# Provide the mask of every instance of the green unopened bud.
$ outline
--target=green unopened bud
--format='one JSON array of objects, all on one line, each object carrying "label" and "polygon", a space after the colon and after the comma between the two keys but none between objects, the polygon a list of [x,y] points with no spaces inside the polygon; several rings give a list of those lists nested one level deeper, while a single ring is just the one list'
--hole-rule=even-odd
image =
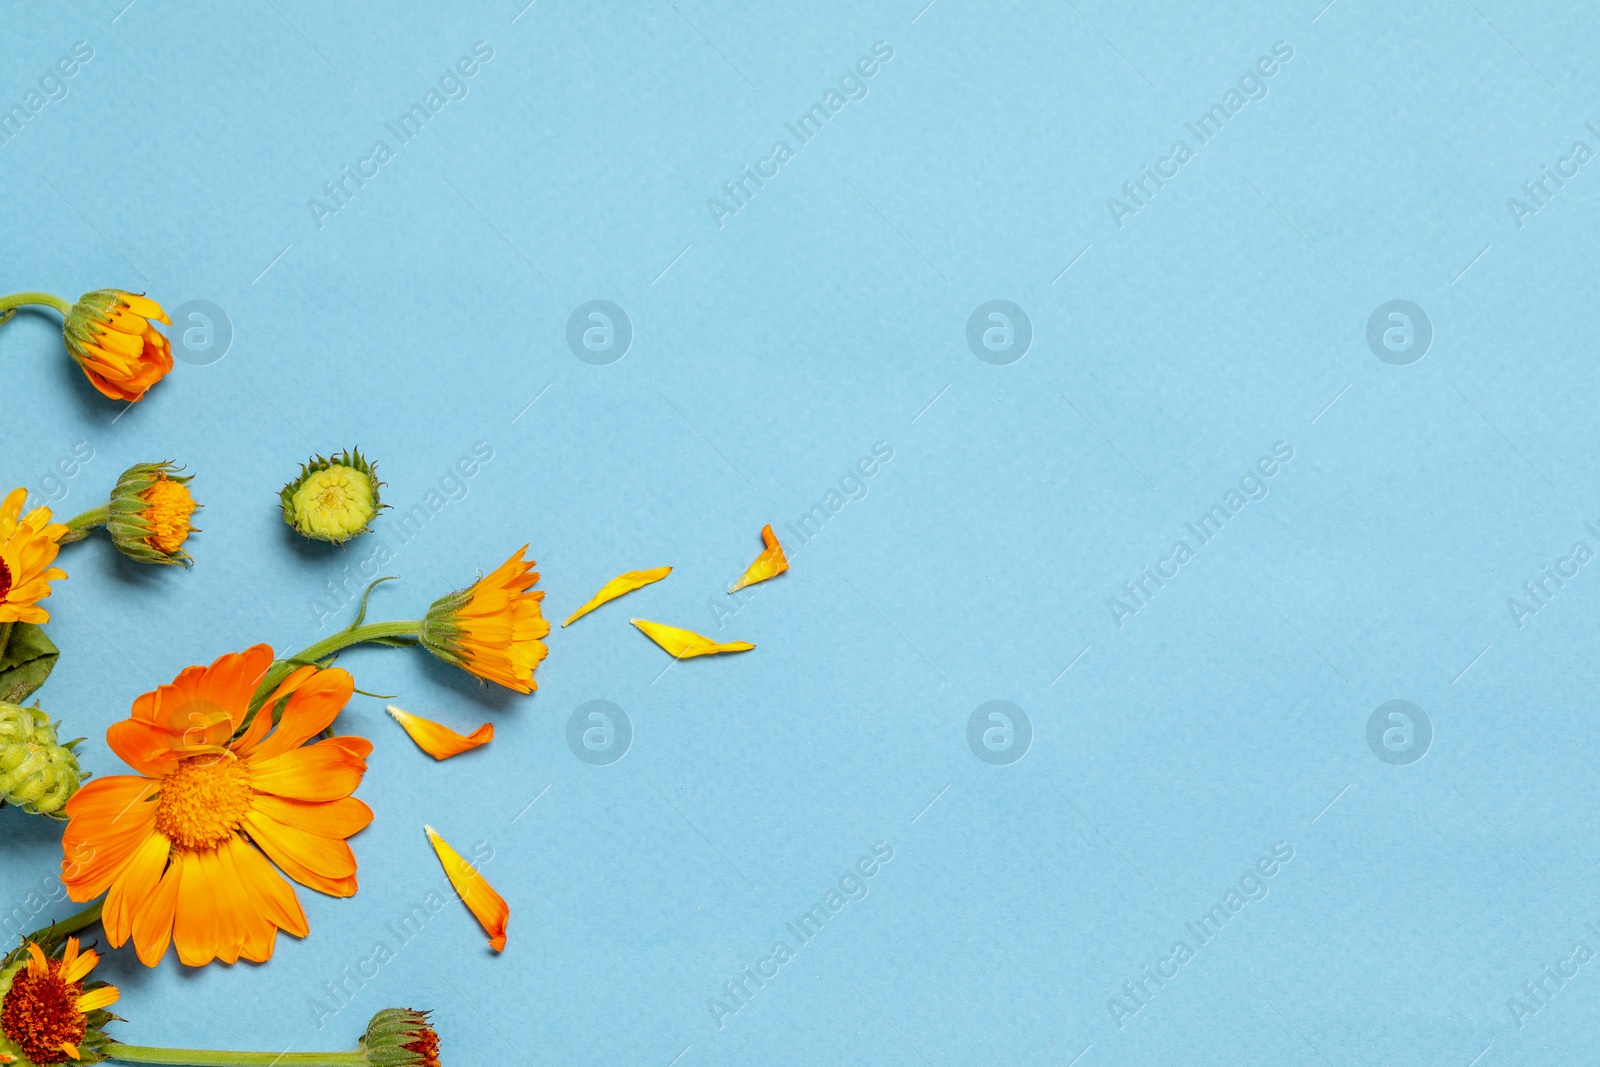
[{"label": "green unopened bud", "polygon": [[62,810],[78,789],[83,777],[74,750],[79,740],[58,744],[55,726],[42,710],[0,702],[0,804],[13,803],[30,812],[60,818]]},{"label": "green unopened bud", "polygon": [[428,1012],[394,1008],[381,1011],[373,1017],[360,1044],[370,1067],[440,1067],[438,1035],[428,1024]]},{"label": "green unopened bud", "polygon": [[280,495],[285,521],[300,534],[308,538],[341,544],[364,532],[382,507],[375,466],[356,449],[326,457],[314,456],[304,465],[298,478],[286,485]]}]

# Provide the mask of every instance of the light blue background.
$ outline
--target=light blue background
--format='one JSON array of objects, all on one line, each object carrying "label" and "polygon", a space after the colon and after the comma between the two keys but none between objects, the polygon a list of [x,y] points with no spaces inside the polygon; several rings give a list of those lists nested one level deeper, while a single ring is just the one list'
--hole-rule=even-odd
[{"label": "light blue background", "polygon": [[[93,507],[127,464],[170,457],[192,468],[204,509],[190,573],[126,564],[102,538],[66,550],[50,630],[65,656],[41,697],[98,774],[119,772],[102,736],[140,691],[257,640],[288,650],[324,636],[312,600],[369,556],[396,519],[342,551],[297,543],[280,521],[275,494],[309,453],[359,445],[376,459],[398,509],[422,502],[477,441],[495,456],[390,564],[373,616],[408,617],[529,541],[557,622],[618,571],[671,563],[672,577],[553,635],[536,696],[514,699],[414,654],[374,648],[344,657],[362,687],[462,729],[496,723],[490,748],[435,766],[364,696],[340,720],[377,744],[361,794],[379,817],[356,841],[362,891],[345,902],[301,890],[313,931],[265,965],[145,971],[124,951],[103,968],[123,989],[121,1039],[278,1050],[346,1047],[383,1005],[432,1007],[452,1064],[1539,1064],[1579,1062],[1600,1050],[1600,962],[1591,962],[1520,1028],[1506,1003],[1598,926],[1594,563],[1519,628],[1506,602],[1600,523],[1594,345],[1600,162],[1592,162],[1520,229],[1505,204],[1600,121],[1600,14],[1577,2],[1309,0],[1202,4],[825,2],[761,10],[714,0],[592,5],[546,0],[367,10],[290,0],[229,4],[100,1],[76,8],[14,5],[0,49],[0,103],[15,103],[79,40],[95,58],[0,151],[6,206],[0,289],[144,288],[169,308],[204,299],[224,308],[236,334],[225,359],[178,370],[130,412],[92,393],[64,357],[54,317],[25,314],[0,331],[8,423],[0,483],[33,487],[80,441],[94,448],[58,511]],[[498,958],[454,900],[320,1031],[309,1003],[443,879],[420,828],[495,849],[485,872],[511,902],[510,948]],[[760,525],[797,522],[880,440],[894,456],[809,544],[719,630],[710,604],[757,552]],[[1281,440],[1295,458],[1122,629],[1106,605]],[[721,1029],[707,1005],[880,840],[895,859]],[[1106,205],[1281,40],[1294,58],[1121,230]],[[895,57],[721,229],[707,204],[880,40]],[[495,57],[321,229],[307,205],[480,40]],[[1295,858],[1120,1029],[1107,1001],[1156,961],[1278,841]],[[58,826],[5,811],[0,900],[19,903],[59,863]],[[623,306],[637,335],[623,360],[597,368],[567,349],[567,316],[593,298]],[[1036,335],[1024,359],[997,368],[967,349],[966,317],[991,298],[1024,307]],[[1366,346],[1367,316],[1391,298],[1423,306],[1435,337],[1420,363],[1389,366]],[[620,763],[592,767],[567,747],[567,718],[592,698],[624,707],[636,737]],[[1417,702],[1435,730],[1425,759],[1391,767],[1368,750],[1367,718],[1391,698]],[[1020,763],[992,767],[967,748],[967,718],[993,698],[1023,707],[1036,735]],[[759,644],[756,653],[674,665],[625,621],[634,614]]]}]

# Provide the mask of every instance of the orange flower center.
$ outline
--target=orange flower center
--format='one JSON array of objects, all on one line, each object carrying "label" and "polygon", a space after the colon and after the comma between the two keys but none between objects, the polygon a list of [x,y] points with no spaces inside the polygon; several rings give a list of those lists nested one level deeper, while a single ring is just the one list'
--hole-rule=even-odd
[{"label": "orange flower center", "polygon": [[184,483],[169,479],[163,475],[140,495],[147,505],[142,516],[153,532],[145,538],[146,543],[157,550],[170,555],[179,549],[191,531],[189,520],[197,506]]},{"label": "orange flower center", "polygon": [[431,1028],[423,1027],[417,1037],[412,1041],[404,1043],[402,1047],[421,1057],[422,1062],[420,1067],[440,1067],[439,1051],[440,1043],[436,1033]]},{"label": "orange flower center", "polygon": [[195,756],[184,759],[175,771],[163,779],[156,815],[156,827],[176,845],[193,850],[204,850],[216,847],[234,836],[250,810],[253,796],[248,768],[231,753]]},{"label": "orange flower center", "polygon": [[0,1030],[36,1065],[63,1063],[73,1058],[63,1046],[70,1045],[75,1048],[85,1039],[87,1019],[77,1006],[82,990],[82,983],[64,981],[60,976],[60,961],[51,961],[49,973],[35,976],[27,967],[17,972],[0,1008]]},{"label": "orange flower center", "polygon": [[11,589],[13,580],[11,572],[8,566],[3,559],[0,559],[0,600],[2,602]]}]

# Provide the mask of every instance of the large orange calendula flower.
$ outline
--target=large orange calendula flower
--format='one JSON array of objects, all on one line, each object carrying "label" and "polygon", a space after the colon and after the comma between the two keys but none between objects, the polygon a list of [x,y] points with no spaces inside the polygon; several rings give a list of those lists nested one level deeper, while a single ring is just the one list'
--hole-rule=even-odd
[{"label": "large orange calendula flower", "polygon": [[49,582],[67,578],[66,571],[51,566],[59,551],[58,543],[69,528],[64,524],[51,523],[51,511],[46,507],[36,508],[25,516],[21,514],[27,495],[26,489],[18,488],[9,493],[0,505],[0,624],[16,622],[43,623],[49,621],[49,613],[36,605],[50,594]]},{"label": "large orange calendula flower", "polygon": [[539,578],[532,561],[525,561],[526,544],[492,573],[467,588],[440,599],[430,607],[418,630],[419,641],[434,655],[477,676],[525,694],[537,688],[533,672],[548,652],[543,640],[551,628],[542,615],[543,592],[529,592]]},{"label": "large orange calendula flower", "polygon": [[[336,897],[349,897],[357,890],[356,861],[346,839],[368,826],[373,812],[352,794],[362,780],[372,745],[359,737],[338,737],[306,744],[330,726],[353,693],[353,678],[342,669],[307,666],[294,670],[242,732],[253,692],[274,662],[273,650],[264,644],[182,672],[173,682],[136,699],[130,717],[107,730],[107,745],[139,774],[95,779],[80,790],[64,809],[70,821],[64,836],[63,880],[73,901],[86,901],[106,892],[102,922],[109,942],[118,948],[131,937],[141,962],[154,967],[172,943],[186,965],[269,959],[279,929],[302,938],[309,929],[295,892],[279,871],[301,884]],[[275,729],[271,712],[284,702]]]},{"label": "large orange calendula flower", "polygon": [[27,958],[7,973],[0,973],[0,1063],[11,1063],[15,1057],[5,1051],[8,1046],[18,1051],[30,1064],[47,1065],[82,1059],[86,1043],[101,1044],[106,1040],[98,1028],[110,1018],[103,1010],[118,1001],[120,994],[116,987],[97,982],[86,988],[85,981],[98,963],[99,955],[92,949],[80,953],[78,938],[68,938],[58,959],[50,959],[37,943],[26,942]]},{"label": "large orange calendula flower", "polygon": [[170,320],[160,305],[144,296],[107,288],[84,294],[65,314],[64,339],[69,353],[96,389],[109,398],[137,402],[156,383],[174,368],[169,339],[153,327],[153,320],[170,325]]}]

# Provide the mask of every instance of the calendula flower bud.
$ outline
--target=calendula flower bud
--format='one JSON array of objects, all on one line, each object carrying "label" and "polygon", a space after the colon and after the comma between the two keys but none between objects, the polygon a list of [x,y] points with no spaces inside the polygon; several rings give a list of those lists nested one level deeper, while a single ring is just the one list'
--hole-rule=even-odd
[{"label": "calendula flower bud", "polygon": [[364,532],[381,508],[379,488],[384,484],[377,479],[375,466],[356,449],[326,457],[314,456],[304,465],[298,478],[285,486],[280,495],[285,521],[300,534],[308,538],[341,544]]},{"label": "calendula flower bud", "polygon": [[493,572],[468,587],[441,598],[430,606],[416,634],[421,645],[437,657],[476,676],[526,694],[538,688],[532,674],[548,652],[543,640],[551,629],[542,614],[543,591],[529,591],[539,578],[532,561],[523,560],[526,545]]},{"label": "calendula flower bud", "polygon": [[40,945],[28,940],[0,964],[0,1063],[24,1067],[41,1067],[64,1063],[95,1064],[107,1058],[104,1048],[109,1040],[102,1029],[115,1017],[105,1009],[119,1000],[119,990],[103,982],[88,980],[100,957],[93,949],[80,951],[78,938],[70,937],[48,954]]},{"label": "calendula flower bud", "polygon": [[182,546],[195,529],[189,521],[198,506],[187,487],[193,476],[181,476],[179,468],[169,462],[136,464],[121,475],[111,495],[106,526],[114,544],[122,553],[139,562],[159,564],[190,564],[192,559]]},{"label": "calendula flower bud", "polygon": [[170,324],[170,320],[159,304],[142,296],[111,288],[85,293],[65,314],[64,340],[69,353],[97,390],[107,397],[133,402],[142,399],[146,392],[174,368],[169,339],[154,328],[152,321]]},{"label": "calendula flower bud", "polygon": [[62,810],[78,789],[83,777],[74,750],[79,740],[58,744],[55,726],[41,709],[0,702],[0,803],[16,804],[29,812],[63,819]]},{"label": "calendula flower bud", "polygon": [[428,1013],[407,1009],[380,1010],[371,1020],[360,1043],[369,1067],[440,1067],[438,1035],[428,1024]]}]

